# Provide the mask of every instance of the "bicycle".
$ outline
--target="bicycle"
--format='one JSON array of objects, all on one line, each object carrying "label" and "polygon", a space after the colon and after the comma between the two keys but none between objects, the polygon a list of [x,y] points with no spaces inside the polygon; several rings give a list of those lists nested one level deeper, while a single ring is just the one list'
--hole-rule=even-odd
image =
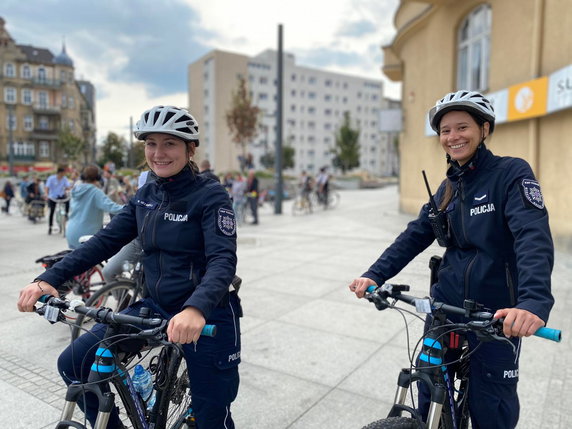
[{"label": "bicycle", "polygon": [[[502,334],[502,319],[493,319],[493,314],[474,301],[466,300],[463,308],[442,303],[427,297],[421,298],[403,294],[410,289],[408,285],[385,284],[381,287],[369,286],[365,298],[374,304],[379,311],[391,308],[403,312],[412,313],[407,310],[394,306],[399,300],[415,307],[418,312],[432,315],[428,328],[417,344],[422,346],[415,364],[410,356],[410,367],[402,369],[399,375],[394,403],[386,418],[371,423],[363,429],[438,429],[467,429],[470,423],[468,406],[469,368],[468,364],[471,353],[466,342],[459,342],[458,333],[474,333],[479,341],[498,341],[507,343],[515,350],[514,344]],[[418,410],[411,406],[405,405],[410,386],[414,381],[422,383],[429,389],[431,398],[427,418],[423,420]],[[543,327],[533,335],[559,342],[561,339],[561,331]],[[448,349],[460,348],[460,357],[454,362],[444,363],[444,357]],[[452,323],[447,319],[447,315],[458,315],[469,320],[465,323]],[[412,417],[402,417],[403,412],[409,413]]]},{"label": "bicycle", "polygon": [[[58,292],[62,297],[71,296],[86,302],[98,291],[106,284],[102,272],[103,266],[99,264],[65,282],[57,288]],[[73,251],[69,249],[54,254],[43,256],[34,262],[39,263],[46,269],[50,268],[56,263],[63,259],[69,253]],[[92,299],[92,304],[95,305],[95,303]]]},{"label": "bicycle", "polygon": [[313,198],[311,192],[302,192],[297,195],[294,201],[292,207],[292,212],[294,216],[301,214],[310,214],[313,212],[312,209],[314,204],[312,200]]},{"label": "bicycle", "polygon": [[[97,290],[85,301],[85,306],[92,307],[106,307],[118,312],[126,308],[145,295],[145,286],[142,261],[141,262],[142,252],[135,262],[132,267],[124,267],[124,271],[129,276],[118,277]],[[85,326],[92,320],[81,314],[77,316],[75,324],[72,328],[72,341],[76,339],[82,331],[88,330]],[[127,260],[123,265],[131,265]]]},{"label": "bicycle", "polygon": [[67,196],[63,198],[50,198],[51,201],[56,204],[55,209],[56,224],[58,227],[58,231],[64,238],[65,236],[66,226],[67,222],[66,203],[71,199]]},{"label": "bicycle", "polygon": [[327,202],[325,205],[325,198],[324,193],[317,190],[316,193],[316,197],[318,204],[322,206],[325,209],[331,209],[335,208],[339,205],[341,198],[340,194],[336,191],[331,189],[327,193]]},{"label": "bicycle", "polygon": [[[107,328],[95,354],[96,358],[91,368],[87,383],[73,383],[68,386],[62,416],[55,429],[69,428],[88,429],[84,423],[73,421],[73,413],[78,400],[87,392],[91,392],[98,397],[98,413],[94,429],[106,429],[115,401],[115,395],[109,388],[111,383],[119,396],[127,417],[135,429],[190,429],[195,427],[192,409],[189,380],[184,353],[180,345],[167,341],[166,332],[168,321],[160,317],[150,317],[150,308],[141,308],[139,316],[116,313],[109,309],[90,307],[49,296],[44,296],[40,299],[46,303],[35,311],[46,318],[51,323],[66,322],[65,312],[70,311],[90,317],[99,323],[107,324]],[[122,340],[136,340],[157,352],[150,361],[149,368],[154,377],[154,386],[156,393],[156,402],[149,411],[144,401],[134,388],[129,369],[138,353],[122,349]],[[216,336],[216,325],[206,325],[200,335]]]}]

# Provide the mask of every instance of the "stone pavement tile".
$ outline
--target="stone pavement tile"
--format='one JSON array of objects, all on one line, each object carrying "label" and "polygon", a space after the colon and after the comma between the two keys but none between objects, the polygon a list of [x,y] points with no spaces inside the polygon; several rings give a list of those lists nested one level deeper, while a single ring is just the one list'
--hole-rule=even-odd
[{"label": "stone pavement tile", "polygon": [[341,335],[314,330],[311,326],[305,328],[280,322],[273,321],[251,331],[243,336],[243,361],[251,364],[330,386],[334,386],[353,371],[354,367],[367,359],[380,346],[376,343],[352,338]]},{"label": "stone pavement tile", "polygon": [[[282,316],[277,320],[326,332],[331,332],[353,338],[381,343],[385,343],[392,338],[400,334],[403,330],[403,321],[399,318],[391,318],[371,317],[376,308],[360,308],[350,304],[324,300],[315,300],[307,303],[301,307]],[[355,299],[348,295],[348,301]],[[366,300],[362,303],[370,304]]]},{"label": "stone pavement tile", "polygon": [[297,420],[288,428],[295,429],[345,429],[347,428],[358,429],[372,422],[384,417],[387,412],[389,405],[363,396],[341,390],[335,390],[331,392],[310,408]]},{"label": "stone pavement tile", "polygon": [[307,298],[291,294],[272,290],[268,290],[257,288],[253,286],[247,289],[241,290],[240,295],[245,319],[251,316],[265,320],[272,320],[303,305],[307,302]]},{"label": "stone pavement tile", "polygon": [[301,266],[305,269],[296,270],[295,272],[279,273],[251,282],[248,286],[259,290],[273,291],[296,296],[308,299],[319,297],[329,293],[341,287],[347,283],[336,279],[334,280],[322,277],[318,274],[309,270],[310,274],[305,273],[307,266]]},{"label": "stone pavement tile", "polygon": [[[339,385],[339,388],[354,393],[363,395],[391,404],[394,399],[397,385],[397,381],[400,370],[409,366],[409,360],[406,347],[400,347],[392,345],[384,345],[379,348],[349,376]],[[389,407],[380,414],[385,415],[389,411]]]},{"label": "stone pavement tile", "polygon": [[293,376],[279,370],[275,371],[243,361],[240,367],[240,373],[241,381],[238,398],[233,404],[232,408],[233,416],[237,428],[285,428],[306,410],[309,404],[316,403],[329,391],[329,387]]},{"label": "stone pavement tile", "polygon": [[0,380],[0,396],[2,399],[0,403],[1,428],[18,429],[31,429],[39,427],[38,422],[46,422],[55,421],[59,418],[60,410],[49,405],[37,398]]}]

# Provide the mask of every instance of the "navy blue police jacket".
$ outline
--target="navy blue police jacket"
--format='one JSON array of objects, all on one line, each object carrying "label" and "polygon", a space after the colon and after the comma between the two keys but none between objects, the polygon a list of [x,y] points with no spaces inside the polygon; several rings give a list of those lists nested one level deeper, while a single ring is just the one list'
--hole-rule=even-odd
[{"label": "navy blue police jacket", "polygon": [[[482,143],[471,161],[460,168],[451,167],[446,174],[453,185],[454,195],[446,210],[452,244],[446,249],[438,274],[438,283],[432,287],[432,294],[438,300],[462,307],[464,299],[473,299],[494,311],[501,308],[515,307],[532,312],[546,322],[554,302],[551,292],[551,276],[554,254],[553,243],[549,227],[548,216],[540,188],[528,163],[520,158],[494,156]],[[423,206],[417,219],[409,223],[406,229],[363,275],[381,284],[398,273],[416,256],[430,245],[435,239],[428,217],[430,206],[428,202]],[[435,196],[436,202],[443,201],[446,179],[439,188]]]},{"label": "navy blue police jacket", "polygon": [[171,314],[177,313],[186,307],[192,306],[200,310],[207,319],[214,308],[225,298],[236,270],[236,223],[228,194],[220,184],[193,172],[186,166],[179,174],[166,179],[160,178],[141,187],[121,212],[114,216],[109,224],[88,241],[38,277],[55,286],[110,257],[138,235],[144,251],[143,262],[148,293],[159,306]]}]

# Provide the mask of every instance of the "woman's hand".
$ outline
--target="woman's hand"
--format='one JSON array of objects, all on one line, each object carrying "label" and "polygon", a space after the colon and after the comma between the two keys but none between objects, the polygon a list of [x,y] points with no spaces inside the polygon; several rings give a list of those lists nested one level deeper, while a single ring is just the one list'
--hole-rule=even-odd
[{"label": "woman's hand", "polygon": [[364,277],[359,277],[361,278],[354,279],[349,286],[350,291],[354,292],[358,298],[363,298],[368,287],[376,284],[376,282],[368,278]]},{"label": "woman's hand", "polygon": [[31,283],[21,290],[17,304],[18,310],[21,312],[33,312],[35,308],[35,304],[41,296],[46,295],[51,295],[57,298],[59,295],[57,291],[53,286],[48,283],[44,281],[40,281]]},{"label": "woman's hand", "polygon": [[544,321],[534,314],[526,310],[514,308],[498,309],[494,315],[495,320],[504,317],[503,332],[507,337],[527,337],[532,335],[541,327],[545,325]]},{"label": "woman's hand", "polygon": [[169,322],[167,333],[169,341],[182,344],[197,342],[206,323],[206,321],[201,311],[193,307],[187,307],[172,318]]}]

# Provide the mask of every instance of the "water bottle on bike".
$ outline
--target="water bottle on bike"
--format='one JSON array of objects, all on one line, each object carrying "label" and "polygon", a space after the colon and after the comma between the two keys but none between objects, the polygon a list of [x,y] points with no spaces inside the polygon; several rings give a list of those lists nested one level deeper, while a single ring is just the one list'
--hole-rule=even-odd
[{"label": "water bottle on bike", "polygon": [[150,372],[143,367],[143,366],[139,364],[135,366],[134,373],[132,377],[132,381],[135,389],[141,396],[145,402],[148,409],[152,409],[155,402],[156,397],[155,392],[153,388],[153,381]]}]

